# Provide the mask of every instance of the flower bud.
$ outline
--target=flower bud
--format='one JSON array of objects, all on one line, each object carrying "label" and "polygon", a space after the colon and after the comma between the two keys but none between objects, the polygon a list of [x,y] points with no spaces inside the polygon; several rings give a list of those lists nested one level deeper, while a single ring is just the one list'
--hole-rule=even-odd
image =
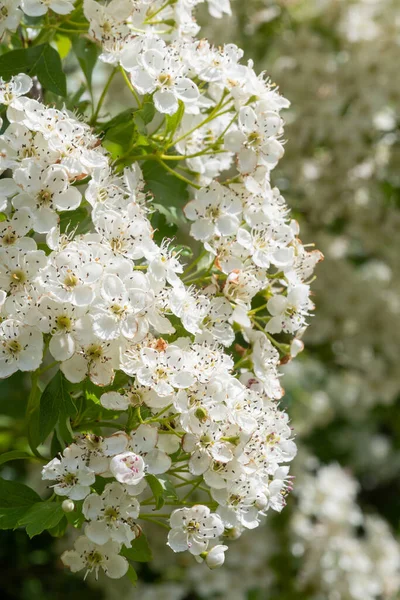
[{"label": "flower bud", "polygon": [[224,564],[225,560],[225,552],[229,547],[225,545],[217,545],[210,550],[207,555],[205,559],[207,566],[211,569],[219,568]]},{"label": "flower bud", "polygon": [[65,513],[69,513],[74,511],[75,507],[75,505],[73,501],[69,499],[65,499],[62,503],[62,509]]}]

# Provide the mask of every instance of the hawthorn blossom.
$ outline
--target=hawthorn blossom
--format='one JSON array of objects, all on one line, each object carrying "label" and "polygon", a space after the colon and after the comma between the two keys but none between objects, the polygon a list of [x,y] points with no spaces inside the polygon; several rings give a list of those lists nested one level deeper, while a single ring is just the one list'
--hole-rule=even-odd
[{"label": "hawthorn blossom", "polygon": [[67,550],[62,554],[61,559],[65,565],[69,567],[73,573],[86,568],[86,574],[94,571],[97,579],[99,570],[102,569],[109,578],[118,579],[122,577],[126,574],[129,565],[127,559],[119,555],[121,544],[112,540],[100,545],[91,541],[85,536],[80,536],[75,542],[73,550]]},{"label": "hawthorn blossom", "polygon": [[210,540],[214,540],[222,534],[224,529],[222,522],[218,516],[212,513],[207,506],[197,505],[191,508],[184,508],[175,510],[170,517],[170,523],[171,529],[168,535],[168,544],[174,552],[181,552],[187,550],[192,554],[198,555],[206,551]]}]

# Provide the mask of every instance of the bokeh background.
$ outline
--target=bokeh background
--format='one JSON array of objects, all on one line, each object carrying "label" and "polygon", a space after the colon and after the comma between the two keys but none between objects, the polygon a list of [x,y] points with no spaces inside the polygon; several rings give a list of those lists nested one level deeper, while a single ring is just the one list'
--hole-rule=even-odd
[{"label": "bokeh background", "polygon": [[[134,589],[128,581],[83,580],[64,570],[58,556],[66,541],[43,534],[29,541],[23,531],[0,531],[0,592],[2,600],[117,600],[210,600],[220,598],[234,600],[395,600],[400,598],[400,258],[400,78],[400,0],[232,0],[233,16],[219,21],[202,14],[203,34],[216,44],[232,42],[244,48],[246,59],[253,59],[258,70],[265,70],[293,105],[286,113],[286,154],[273,173],[273,183],[279,186],[301,227],[303,242],[312,242],[326,255],[313,285],[316,313],[304,338],[306,350],[284,368],[283,385],[287,391],[284,400],[296,432],[299,453],[293,464],[294,490],[283,513],[268,516],[265,525],[232,543],[224,568],[210,572],[187,557],[172,554],[157,530],[153,532],[154,560],[140,571],[141,583]],[[0,452],[25,448],[23,421],[28,389],[19,375],[0,383]],[[2,477],[22,479],[40,488],[38,468],[18,461],[0,467]],[[109,109],[113,114],[123,102],[122,89],[114,88]],[[100,92],[105,75],[103,66],[94,75]],[[79,88],[79,73],[71,65],[72,84]]]}]

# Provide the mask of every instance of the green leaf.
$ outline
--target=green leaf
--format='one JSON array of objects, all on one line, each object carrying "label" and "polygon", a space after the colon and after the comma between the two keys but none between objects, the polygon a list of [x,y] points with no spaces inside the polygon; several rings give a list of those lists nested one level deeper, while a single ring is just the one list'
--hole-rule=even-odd
[{"label": "green leaf", "polygon": [[187,203],[189,196],[187,188],[187,184],[183,181],[175,177],[167,171],[159,164],[155,161],[147,161],[142,166],[143,175],[146,182],[147,191],[152,193],[157,203],[163,205],[168,208],[175,207],[178,212],[175,218],[184,219],[182,208]]},{"label": "green leaf", "polygon": [[185,106],[183,102],[179,100],[179,107],[177,111],[172,115],[166,115],[166,134],[174,134],[177,129],[181,121],[185,111]]},{"label": "green leaf", "polygon": [[107,131],[112,128],[122,123],[132,122],[134,111],[133,109],[127,109],[114,117],[108,121],[99,125],[102,131]]},{"label": "green leaf", "polygon": [[163,494],[165,499],[177,500],[178,499],[178,495],[174,486],[172,483],[165,475],[161,475],[160,477],[159,475],[159,481],[161,484],[163,488]]},{"label": "green leaf", "polygon": [[127,575],[129,579],[134,586],[136,586],[138,579],[137,573],[136,572],[132,565],[129,565],[128,572],[127,570]]},{"label": "green leaf", "polygon": [[32,505],[41,501],[40,497],[34,490],[23,484],[16,482],[3,479],[0,478],[0,529],[12,529],[17,526],[18,522]]},{"label": "green leaf", "polygon": [[17,525],[25,527],[28,535],[31,538],[41,533],[45,530],[55,528],[64,516],[64,512],[61,503],[57,502],[39,502],[30,507],[28,510],[19,521]]},{"label": "green leaf", "polygon": [[66,529],[68,525],[68,521],[65,515],[64,515],[57,525],[49,530],[50,535],[53,537],[59,538],[63,536],[65,533]]},{"label": "green leaf", "polygon": [[8,80],[13,76],[23,72],[31,76],[37,76],[40,82],[44,88],[51,91],[60,96],[65,96],[67,92],[65,75],[63,71],[60,56],[56,50],[46,43],[28,48],[14,50],[5,54],[0,57],[0,75],[3,79]]},{"label": "green leaf", "polygon": [[61,371],[58,371],[51,381],[46,387],[40,399],[39,424],[39,433],[40,441],[43,442],[53,430],[59,420],[67,418],[75,414],[75,406],[67,389],[66,381]]},{"label": "green leaf", "polygon": [[57,34],[55,38],[55,43],[57,47],[57,49],[61,59],[63,59],[67,57],[71,49],[72,45],[71,39],[65,35]]},{"label": "green leaf", "polygon": [[138,562],[149,562],[152,558],[152,553],[148,543],[145,535],[142,532],[141,535],[136,538],[132,541],[131,548],[124,547],[121,554],[130,560]]},{"label": "green leaf", "polygon": [[160,480],[154,475],[149,474],[145,476],[150,487],[154,497],[156,504],[155,508],[157,510],[161,509],[164,504],[164,488]]},{"label": "green leaf", "polygon": [[92,77],[93,71],[100,53],[98,46],[86,38],[73,36],[72,41],[72,47],[88,84],[89,90],[92,88]]},{"label": "green leaf", "polygon": [[10,461],[24,459],[28,458],[32,458],[32,455],[26,452],[20,451],[14,450],[16,451],[11,451],[0,455],[0,465]]},{"label": "green leaf", "polygon": [[120,158],[128,151],[132,144],[132,141],[136,132],[136,127],[132,118],[128,121],[122,122],[114,126],[107,129],[104,139],[103,145],[110,153],[114,160]]},{"label": "green leaf", "polygon": [[82,234],[88,232],[91,224],[91,220],[88,212],[86,208],[81,205],[76,210],[70,211],[63,211],[60,215],[60,230],[63,234],[68,228],[68,231],[76,231],[76,235]]},{"label": "green leaf", "polygon": [[150,123],[153,119],[155,115],[155,108],[153,102],[145,102],[140,110],[135,111],[133,119],[139,132],[143,134],[147,133],[146,125]]}]

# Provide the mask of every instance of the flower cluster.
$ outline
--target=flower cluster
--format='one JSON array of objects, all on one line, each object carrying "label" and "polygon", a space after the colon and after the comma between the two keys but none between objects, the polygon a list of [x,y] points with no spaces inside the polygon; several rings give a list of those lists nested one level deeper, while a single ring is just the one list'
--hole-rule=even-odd
[{"label": "flower cluster", "polygon": [[389,598],[394,597],[400,586],[399,570],[400,566],[400,549],[386,522],[377,515],[364,515],[355,501],[359,486],[353,477],[335,463],[319,468],[315,475],[308,473],[298,490],[299,505],[292,521],[292,526],[294,537],[294,550],[297,555],[304,555],[302,567],[299,577],[299,587],[315,586],[326,598],[333,598],[338,593],[342,599],[364,599]]},{"label": "flower cluster", "polygon": [[[213,568],[222,565],[226,548],[220,537],[237,537],[245,530],[257,527],[269,508],[280,511],[291,488],[288,464],[297,453],[287,415],[277,404],[282,395],[278,367],[302,350],[300,338],[313,305],[309,298],[311,273],[322,254],[305,249],[298,237],[298,228],[277,188],[270,187],[270,172],[283,154],[281,109],[289,105],[263,75],[257,76],[251,63],[241,64],[242,52],[234,44],[217,49],[192,37],[196,33],[188,2],[112,1],[108,6],[85,0],[83,7],[91,38],[102,45],[101,58],[121,70],[134,98],[134,111],[143,111],[144,103],[153,107],[154,117],[144,125],[148,144],[136,144],[114,162],[90,126],[64,108],[52,108],[28,96],[33,81],[23,73],[0,83],[0,103],[7,105],[7,126],[0,138],[1,204],[5,217],[0,226],[0,283],[1,289],[0,378],[21,371],[34,371],[37,380],[48,351],[76,398],[86,397],[90,385],[99,405],[122,420],[105,423],[120,430],[109,437],[86,428],[42,469],[43,480],[50,480],[56,497],[65,497],[64,509],[80,510],[84,533],[62,559],[72,570],[103,571],[111,578],[123,577],[129,566],[123,554],[142,533],[138,520],[168,519],[168,544],[176,553],[186,550]],[[184,271],[183,260],[171,240],[156,241],[152,219],[158,205],[153,206],[139,162],[151,161],[194,190],[184,209],[192,237],[205,248]],[[158,504],[160,482],[190,489],[181,499],[175,490],[172,514],[144,513],[141,508]],[[212,13],[228,12],[228,5],[209,2]],[[186,500],[194,490],[207,495],[201,503]],[[72,5],[58,2],[49,6],[67,12]],[[180,163],[174,170],[168,160]]]}]

